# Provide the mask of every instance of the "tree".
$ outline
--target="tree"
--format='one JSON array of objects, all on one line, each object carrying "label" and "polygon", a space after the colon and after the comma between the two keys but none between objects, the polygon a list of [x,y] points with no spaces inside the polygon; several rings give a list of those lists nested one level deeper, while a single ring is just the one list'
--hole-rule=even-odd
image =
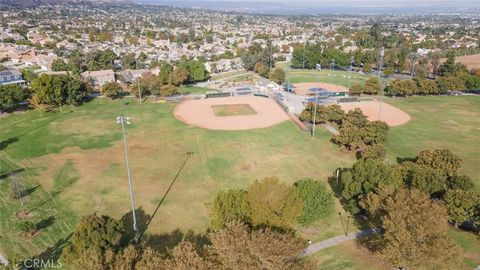
[{"label": "tree", "polygon": [[64,60],[60,58],[56,58],[52,63],[51,68],[52,71],[65,71],[69,70],[68,67],[68,66],[64,61]]},{"label": "tree", "polygon": [[302,263],[299,256],[305,246],[305,242],[297,238],[292,233],[282,233],[269,228],[254,230],[243,224],[239,223],[230,223],[225,230],[212,232],[209,236],[212,242],[211,251],[215,257],[225,269],[291,269]]},{"label": "tree", "polygon": [[377,78],[369,78],[365,83],[364,89],[364,93],[369,94],[375,95],[380,93],[382,89],[382,86],[380,82]]},{"label": "tree", "polygon": [[438,88],[441,93],[445,93],[452,90],[462,91],[466,89],[465,82],[460,78],[454,76],[450,76],[448,77],[441,77],[436,80],[438,87]]},{"label": "tree", "polygon": [[341,124],[343,120],[345,113],[341,108],[340,106],[336,104],[331,104],[333,105],[324,106],[324,110],[321,110],[320,115],[320,117],[326,120],[326,121],[333,122],[339,124]]},{"label": "tree", "polygon": [[449,76],[462,71],[467,71],[467,69],[465,65],[459,63],[455,63],[455,55],[453,51],[449,51],[448,53],[447,51],[447,58],[445,62],[438,68],[438,74],[441,76]]},{"label": "tree", "polygon": [[246,200],[246,192],[241,190],[228,190],[226,191],[221,191],[217,196],[213,202],[209,207],[209,213],[210,221],[212,229],[223,229],[227,224],[235,221],[239,221],[245,223],[250,223],[250,215],[249,208],[248,204]]},{"label": "tree", "polygon": [[417,92],[417,85],[415,81],[409,80],[393,80],[395,81],[391,81],[386,92],[393,93],[397,95],[405,96],[409,96],[412,95]]},{"label": "tree", "polygon": [[328,190],[324,183],[309,178],[305,178],[296,182],[294,186],[303,202],[303,213],[298,219],[299,222],[304,225],[308,225],[319,219],[324,218],[332,214],[334,209],[334,203],[332,193],[328,191]]},{"label": "tree", "polygon": [[353,84],[349,90],[349,95],[355,96],[359,96],[359,95],[363,94],[364,89],[362,85],[357,83],[355,84]]},{"label": "tree", "polygon": [[75,105],[80,105],[88,96],[90,90],[86,84],[72,77],[61,75],[52,75],[43,74],[33,81],[31,87],[33,94],[30,102],[32,106],[42,108],[49,110],[56,107],[66,104]]},{"label": "tree", "polygon": [[127,53],[123,55],[121,59],[122,64],[122,68],[125,69],[136,69],[137,65],[136,59],[134,53]]},{"label": "tree", "polygon": [[0,111],[3,112],[10,112],[14,110],[18,107],[20,102],[25,100],[27,96],[26,90],[23,88],[15,84],[10,84],[12,85],[0,85]]},{"label": "tree", "polygon": [[268,77],[270,71],[268,67],[262,63],[261,62],[257,62],[254,67],[254,71],[260,75],[260,76],[264,77]]},{"label": "tree", "polygon": [[373,121],[368,123],[365,127],[365,130],[363,138],[363,142],[368,145],[378,144],[383,143],[387,140],[388,137],[389,127],[385,122],[376,120],[378,121]]},{"label": "tree", "polygon": [[[182,241],[174,248],[169,252],[169,256],[165,261],[161,269],[170,270],[188,270],[195,269],[202,270],[219,269],[215,262],[206,258],[202,258],[197,252],[191,242],[186,241]],[[147,269],[153,269],[150,264]]]},{"label": "tree", "polygon": [[158,74],[160,84],[165,84],[169,83],[170,74],[173,72],[173,66],[167,62],[165,61],[161,61],[159,67],[160,70],[159,75]]},{"label": "tree", "polygon": [[167,85],[162,85],[160,88],[160,93],[159,91],[160,96],[171,96],[177,93],[177,87],[175,85],[171,84],[165,84]]},{"label": "tree", "polygon": [[121,222],[104,215],[100,216],[95,213],[93,214],[82,218],[76,228],[72,236],[70,244],[63,249],[61,259],[67,263],[71,263],[82,257],[85,254],[92,252],[98,256],[102,257],[106,252],[110,251],[115,253],[119,251],[121,247],[121,241],[124,230]]},{"label": "tree", "polygon": [[411,188],[415,188],[431,196],[437,196],[441,193],[445,191],[447,187],[447,178],[437,169],[432,168],[426,165],[420,164],[410,163],[406,163],[401,165],[405,171],[404,174],[404,181],[407,186]]},{"label": "tree", "polygon": [[364,144],[365,127],[368,122],[367,118],[359,108],[350,111],[344,115],[343,122],[338,135],[334,135],[332,139],[333,143],[339,144],[350,150],[358,148],[363,146]]},{"label": "tree", "polygon": [[448,189],[455,190],[473,190],[474,188],[474,184],[470,177],[465,175],[454,175],[447,178],[447,185]]},{"label": "tree", "polygon": [[427,95],[427,94],[431,95],[435,95],[439,93],[439,91],[438,86],[436,82],[437,81],[424,79],[425,80],[420,80],[417,82],[418,86],[417,89],[416,94],[421,95]]},{"label": "tree", "polygon": [[446,209],[440,204],[431,201],[428,196],[417,190],[383,188],[371,193],[361,203],[366,210],[373,226],[382,228],[383,232],[372,239],[370,243],[376,252],[396,266],[401,268],[418,269],[449,269],[458,263],[459,251],[454,242],[447,234],[448,228]]},{"label": "tree", "polygon": [[272,82],[273,81],[278,84],[282,84],[285,80],[285,72],[283,69],[279,68],[275,68],[270,71],[269,78]]},{"label": "tree", "polygon": [[187,70],[184,68],[177,68],[170,74],[169,78],[169,82],[174,85],[176,86],[180,86],[182,84],[187,80],[189,75]]},{"label": "tree", "polygon": [[104,84],[101,89],[101,94],[105,96],[113,99],[117,97],[122,92],[122,88],[120,84],[116,82],[110,82],[105,84]]},{"label": "tree", "polygon": [[351,110],[344,115],[343,123],[347,123],[352,125],[356,127],[362,128],[366,126],[368,122],[367,116],[365,116],[361,110],[362,109],[356,108],[353,110]]},{"label": "tree", "polygon": [[448,215],[450,220],[457,226],[467,221],[474,221],[480,219],[480,195],[477,191],[455,190],[450,190],[446,192],[443,198],[446,206]]},{"label": "tree", "polygon": [[455,174],[462,165],[462,159],[458,156],[452,153],[450,150],[445,149],[443,150],[436,150],[432,151],[428,150],[424,150],[419,153],[416,158],[416,163],[425,165],[437,170],[441,171],[444,175],[451,176],[455,175]]},{"label": "tree", "polygon": [[362,148],[361,153],[361,157],[364,159],[381,159],[385,157],[386,155],[386,150],[384,146],[380,144],[375,144],[371,145],[368,145]]},{"label": "tree", "polygon": [[207,77],[207,71],[206,71],[204,63],[200,61],[194,60],[190,60],[186,61],[182,61],[178,66],[178,67],[182,67],[186,69],[188,72],[188,81],[191,82],[204,81]]},{"label": "tree", "polygon": [[300,198],[297,191],[293,188],[279,182],[279,179],[275,177],[267,177],[261,180],[257,180],[248,188],[246,197],[249,207],[251,215],[251,220],[253,225],[265,225],[283,228],[289,228],[293,226],[296,220],[302,213],[303,203]]},{"label": "tree", "polygon": [[376,188],[383,185],[392,186],[402,186],[402,180],[400,174],[395,170],[393,166],[385,164],[383,161],[374,159],[368,159],[364,160],[360,160],[356,161],[352,168],[342,170],[339,181],[341,186],[342,192],[341,191],[342,197],[347,201],[347,207],[352,214],[357,214],[363,210],[359,202],[367,196],[367,194]]}]

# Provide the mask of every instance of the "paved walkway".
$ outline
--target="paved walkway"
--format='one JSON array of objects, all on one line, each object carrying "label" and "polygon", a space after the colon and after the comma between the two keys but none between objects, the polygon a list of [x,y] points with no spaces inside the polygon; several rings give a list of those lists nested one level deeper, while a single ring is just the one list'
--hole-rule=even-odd
[{"label": "paved walkway", "polygon": [[345,235],[335,237],[319,242],[310,245],[306,248],[301,256],[307,256],[318,252],[322,250],[330,247],[335,246],[347,241],[352,240],[356,238],[363,237],[373,234],[378,233],[378,230],[374,229],[367,229],[359,231],[348,233],[345,237]]},{"label": "paved walkway", "polygon": [[338,135],[339,133],[339,131],[332,126],[326,123],[324,123],[320,125],[322,126],[327,130],[334,135]]}]

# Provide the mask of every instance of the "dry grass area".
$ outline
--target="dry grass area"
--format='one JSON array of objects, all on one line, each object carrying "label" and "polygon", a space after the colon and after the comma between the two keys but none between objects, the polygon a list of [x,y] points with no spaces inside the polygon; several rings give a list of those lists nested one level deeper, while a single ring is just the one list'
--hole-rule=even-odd
[{"label": "dry grass area", "polygon": [[[479,69],[480,67],[480,54],[475,54],[477,55],[471,55],[459,56],[455,58],[456,62],[459,63],[466,65],[469,70],[475,69]],[[446,61],[446,58],[444,58],[440,60],[441,62],[442,63]]]}]

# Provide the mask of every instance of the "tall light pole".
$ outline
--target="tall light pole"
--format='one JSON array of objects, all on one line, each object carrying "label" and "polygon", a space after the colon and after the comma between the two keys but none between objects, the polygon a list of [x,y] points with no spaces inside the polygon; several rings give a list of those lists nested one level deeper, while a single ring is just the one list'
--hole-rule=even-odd
[{"label": "tall light pole", "polygon": [[[380,63],[378,73],[378,78],[381,85],[381,75],[383,63],[384,55],[384,49],[382,46],[382,49],[380,53]],[[378,119],[379,120],[381,119],[382,109],[384,94],[384,87],[382,86],[381,102],[380,103]]]},{"label": "tall light pole", "polygon": [[313,120],[312,127],[312,139],[316,138],[315,137],[316,121],[316,117],[318,102],[318,89],[319,91],[318,82],[318,75],[317,77],[317,88],[315,94],[315,99]]},{"label": "tall light pole", "polygon": [[135,210],[135,204],[133,191],[133,187],[131,177],[130,167],[128,155],[128,149],[127,145],[125,128],[125,124],[130,124],[130,117],[120,116],[118,116],[116,120],[117,124],[121,124],[122,128],[123,139],[124,145],[125,156],[127,172],[129,187],[129,191],[130,195],[131,205],[133,221],[133,229],[135,233],[135,241],[137,241],[139,236],[139,232],[137,226]]},{"label": "tall light pole", "polygon": [[411,77],[410,80],[413,80],[414,73],[415,67],[416,54],[413,54],[412,65],[411,73]]},{"label": "tall light pole", "polygon": [[303,50],[302,65],[302,71],[305,67],[305,56],[306,42],[304,42]]},{"label": "tall light pole", "polygon": [[[140,82],[140,77],[137,77],[137,85],[139,97],[139,103],[142,104],[142,100],[141,91],[139,80]],[[138,71],[138,59],[135,59],[136,69],[137,73]]]}]

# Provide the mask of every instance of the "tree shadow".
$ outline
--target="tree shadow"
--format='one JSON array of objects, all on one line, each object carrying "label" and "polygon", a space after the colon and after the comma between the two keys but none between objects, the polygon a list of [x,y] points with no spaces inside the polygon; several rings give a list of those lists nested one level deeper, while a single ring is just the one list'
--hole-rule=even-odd
[{"label": "tree shadow", "polygon": [[[120,220],[122,223],[125,230],[125,232],[123,235],[122,239],[122,243],[127,244],[132,242],[135,238],[135,232],[133,228],[133,218],[132,211],[130,211],[126,213],[126,214],[122,216]],[[147,223],[151,218],[150,214],[149,216],[141,207],[135,210],[135,215],[137,224],[137,228],[139,232],[141,232],[145,231],[147,227]]]},{"label": "tree shadow", "polygon": [[17,191],[19,192],[15,192],[15,198],[17,199],[24,198],[30,195],[36,191],[40,186],[41,185],[37,185],[32,187],[24,189],[20,188],[21,189]]},{"label": "tree shadow", "polygon": [[47,228],[55,223],[56,218],[53,216],[51,216],[47,218],[40,221],[36,224],[37,230],[41,230]]},{"label": "tree shadow", "polygon": [[2,150],[6,149],[9,145],[14,143],[18,141],[20,139],[17,137],[13,137],[8,139],[7,139],[0,142],[0,150]]},{"label": "tree shadow", "polygon": [[190,230],[185,233],[178,229],[176,229],[169,233],[153,234],[149,234],[145,235],[143,243],[147,247],[149,247],[163,254],[167,254],[168,250],[175,248],[180,242],[185,241],[191,242],[196,251],[201,255],[205,252],[204,246],[211,244],[206,233],[202,234],[198,234]]},{"label": "tree shadow", "polygon": [[72,233],[66,237],[59,240],[53,246],[49,247],[44,251],[39,254],[32,257],[31,259],[39,259],[44,261],[51,260],[55,262],[57,262],[61,255],[63,250],[69,243],[71,236],[72,238]]},{"label": "tree shadow", "polygon": [[141,238],[147,229],[148,229],[149,225],[155,216],[161,206],[165,200],[166,197],[170,191],[174,184],[177,179],[187,163],[191,156],[193,156],[194,152],[186,152],[186,157],[184,161],[167,189],[159,203],[150,218],[146,223],[144,230],[140,230],[140,234],[139,239],[141,239]]},{"label": "tree shadow", "polygon": [[8,171],[7,171],[0,173],[0,181],[1,179],[5,179],[7,178],[11,175],[23,172],[24,170],[25,172],[25,168],[19,168],[17,169],[12,170]]}]

